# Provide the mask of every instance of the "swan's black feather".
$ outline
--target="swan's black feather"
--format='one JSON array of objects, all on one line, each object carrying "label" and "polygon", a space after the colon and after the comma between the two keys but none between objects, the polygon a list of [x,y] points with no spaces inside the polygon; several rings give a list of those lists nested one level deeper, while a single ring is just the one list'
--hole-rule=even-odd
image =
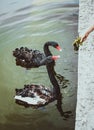
[{"label": "swan's black feather", "polygon": [[[59,45],[55,42],[53,42],[49,41],[51,42],[46,42],[44,45],[44,49],[45,47],[44,52],[45,53],[40,52],[42,51],[30,49],[26,47],[17,48],[13,51],[13,55],[16,59],[15,58],[16,62],[16,65],[19,66],[29,69],[28,68],[30,69],[31,68],[41,67],[39,66],[46,65],[48,63],[53,62],[52,58],[48,56],[52,56],[51,52],[49,50],[49,46],[54,46],[52,47],[57,48],[55,47]],[[43,54],[46,53],[47,50],[48,55]]]}]

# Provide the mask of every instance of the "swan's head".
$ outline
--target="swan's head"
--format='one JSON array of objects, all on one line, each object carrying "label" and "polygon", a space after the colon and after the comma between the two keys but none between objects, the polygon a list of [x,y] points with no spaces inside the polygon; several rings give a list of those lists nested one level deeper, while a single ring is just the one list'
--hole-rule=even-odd
[{"label": "swan's head", "polygon": [[57,42],[51,42],[52,46],[58,50],[61,51],[63,50],[61,48]]},{"label": "swan's head", "polygon": [[[44,48],[45,48],[45,46],[52,46],[57,49],[57,50],[62,51],[62,50],[58,43],[54,41],[50,41],[46,42]],[[45,49],[44,49],[44,50],[45,50]]]}]

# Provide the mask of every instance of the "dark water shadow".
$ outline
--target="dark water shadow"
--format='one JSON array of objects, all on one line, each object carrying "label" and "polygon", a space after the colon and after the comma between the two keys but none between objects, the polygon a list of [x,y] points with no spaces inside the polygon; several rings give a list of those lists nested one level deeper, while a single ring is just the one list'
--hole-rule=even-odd
[{"label": "dark water shadow", "polygon": [[64,120],[66,120],[72,116],[73,116],[72,111],[64,111],[62,105],[62,95],[61,92],[57,99],[57,104],[56,105],[57,109],[62,117],[63,117]]},{"label": "dark water shadow", "polygon": [[62,106],[63,102],[62,97],[63,99],[63,96],[61,92],[61,90],[63,87],[64,90],[67,86],[68,88],[69,80],[68,81],[65,77],[61,75],[56,73],[54,69],[55,77],[57,78],[58,84],[62,84],[62,87],[61,89],[59,86],[58,90],[59,88],[59,91],[56,91],[56,95],[58,95],[57,98],[57,102],[56,107],[60,114],[63,118],[65,120],[66,120],[72,116],[73,116],[72,113],[72,111],[64,111]]},{"label": "dark water shadow", "polygon": [[67,79],[63,76],[60,74],[55,73],[55,75],[59,85],[62,86],[60,88],[62,89],[67,88],[70,83],[68,79]]}]

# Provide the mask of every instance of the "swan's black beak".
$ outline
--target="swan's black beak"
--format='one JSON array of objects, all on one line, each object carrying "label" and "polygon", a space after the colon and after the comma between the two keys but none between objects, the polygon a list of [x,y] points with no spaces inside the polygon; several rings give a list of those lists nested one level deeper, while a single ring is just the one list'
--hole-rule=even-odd
[{"label": "swan's black beak", "polygon": [[56,46],[56,49],[60,51],[62,51],[61,47],[59,46],[60,45]]},{"label": "swan's black beak", "polygon": [[60,58],[59,54],[58,56],[52,56],[52,59],[55,60],[59,59]]}]

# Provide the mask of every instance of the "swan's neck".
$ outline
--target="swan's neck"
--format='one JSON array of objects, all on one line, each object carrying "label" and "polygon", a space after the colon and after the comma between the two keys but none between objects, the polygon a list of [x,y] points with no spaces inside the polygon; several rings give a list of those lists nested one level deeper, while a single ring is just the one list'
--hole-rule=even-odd
[{"label": "swan's neck", "polygon": [[52,55],[52,54],[49,49],[49,46],[52,46],[51,42],[47,42],[46,44],[45,42],[44,48],[44,52],[46,56]]},{"label": "swan's neck", "polygon": [[[55,91],[56,96],[57,98],[60,93],[60,89],[59,85],[55,76],[55,72],[54,68],[55,64],[55,61],[50,62],[52,63],[46,64],[47,71],[48,73],[48,75],[53,86],[53,88]],[[45,42],[44,48],[44,52],[46,56],[46,57],[50,55],[52,55],[52,54],[49,49],[49,46],[53,46],[53,42],[47,42],[46,44]]]}]

